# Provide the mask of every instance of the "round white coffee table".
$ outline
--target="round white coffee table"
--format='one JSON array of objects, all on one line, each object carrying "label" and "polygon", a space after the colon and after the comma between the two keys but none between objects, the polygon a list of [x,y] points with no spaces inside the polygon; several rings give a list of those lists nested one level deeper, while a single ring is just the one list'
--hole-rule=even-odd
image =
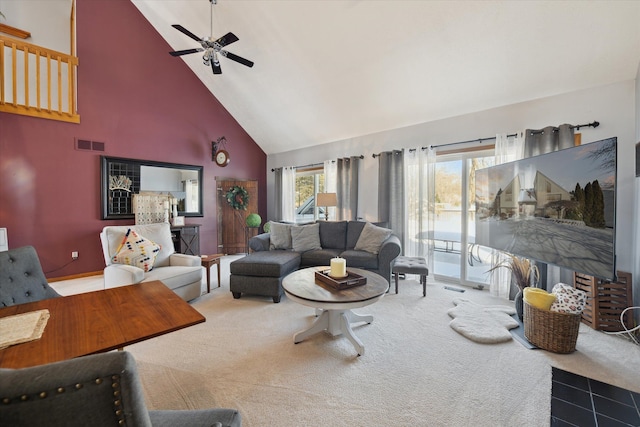
[{"label": "round white coffee table", "polygon": [[373,320],[373,316],[356,314],[350,310],[363,307],[374,303],[383,297],[389,288],[388,282],[381,275],[361,269],[347,268],[352,272],[367,278],[367,284],[341,290],[334,289],[329,285],[316,281],[314,272],[328,269],[328,266],[306,268],[293,272],[284,278],[282,284],[284,291],[290,299],[296,302],[316,309],[317,319],[309,329],[294,334],[294,343],[296,344],[317,333],[325,331],[334,336],[345,335],[354,346],[359,356],[364,354],[364,346],[351,330],[351,323],[362,322],[370,324]]}]

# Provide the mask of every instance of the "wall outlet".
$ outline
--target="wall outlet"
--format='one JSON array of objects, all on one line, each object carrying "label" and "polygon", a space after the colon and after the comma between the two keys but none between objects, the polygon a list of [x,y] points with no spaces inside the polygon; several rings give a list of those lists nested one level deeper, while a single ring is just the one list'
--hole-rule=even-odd
[{"label": "wall outlet", "polygon": [[73,260],[79,259],[78,258],[78,253],[77,251],[73,251],[71,255]]}]

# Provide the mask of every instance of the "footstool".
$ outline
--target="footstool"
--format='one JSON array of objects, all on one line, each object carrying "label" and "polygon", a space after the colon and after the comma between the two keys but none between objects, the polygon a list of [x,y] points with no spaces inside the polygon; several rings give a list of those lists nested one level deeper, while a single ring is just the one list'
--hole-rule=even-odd
[{"label": "footstool", "polygon": [[426,286],[428,271],[427,264],[425,258],[419,257],[412,257],[398,256],[395,260],[392,271],[395,281],[395,293],[398,294],[398,282],[400,273],[409,274],[415,274],[420,276],[420,282],[423,286],[423,296],[426,296]]},{"label": "footstool", "polygon": [[300,264],[300,254],[292,251],[275,250],[254,252],[230,263],[230,289],[234,299],[239,299],[243,293],[272,297],[274,303],[279,303],[283,294],[282,279],[291,272],[297,270]]}]

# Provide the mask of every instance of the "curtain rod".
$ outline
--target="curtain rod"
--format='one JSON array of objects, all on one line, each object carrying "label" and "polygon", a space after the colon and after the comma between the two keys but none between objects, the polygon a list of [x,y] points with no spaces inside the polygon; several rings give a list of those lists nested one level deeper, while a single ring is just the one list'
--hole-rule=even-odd
[{"label": "curtain rod", "polygon": [[390,150],[392,151],[387,151],[376,154],[377,153],[373,153],[372,156],[374,158],[378,157],[385,153],[399,154],[403,151],[401,150]]},{"label": "curtain rod", "polygon": [[[420,147],[423,149],[440,147],[477,142],[481,143],[485,141],[492,140],[496,140],[496,137],[489,137],[485,138],[481,138],[465,141],[456,142],[437,145],[433,145],[426,147]],[[573,125],[569,128],[578,130],[583,127],[590,127],[597,128],[600,124],[597,120],[587,124]],[[532,134],[539,134],[543,133],[543,130],[531,131]],[[508,134],[507,137],[513,137],[518,134]],[[559,128],[554,128],[555,132]]]},{"label": "curtain rod", "polygon": [[[295,166],[296,169],[306,168],[316,166],[322,166],[324,165],[323,161],[322,163],[318,163],[310,164],[299,166]],[[351,156],[353,157],[357,157],[361,159],[365,158],[364,157],[364,155],[361,155],[357,156]],[[272,168],[271,170],[273,173],[276,169],[277,168]],[[332,160],[332,162],[335,162],[337,160]]]}]

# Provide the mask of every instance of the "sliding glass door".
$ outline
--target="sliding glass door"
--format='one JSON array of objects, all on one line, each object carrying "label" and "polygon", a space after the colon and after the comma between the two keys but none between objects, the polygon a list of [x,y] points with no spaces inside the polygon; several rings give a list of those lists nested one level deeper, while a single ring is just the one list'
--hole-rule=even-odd
[{"label": "sliding glass door", "polygon": [[436,168],[435,223],[434,232],[434,274],[438,279],[462,284],[468,286],[488,285],[490,262],[491,250],[475,244],[475,170],[493,165],[494,159],[493,150],[484,150],[437,155]]}]

